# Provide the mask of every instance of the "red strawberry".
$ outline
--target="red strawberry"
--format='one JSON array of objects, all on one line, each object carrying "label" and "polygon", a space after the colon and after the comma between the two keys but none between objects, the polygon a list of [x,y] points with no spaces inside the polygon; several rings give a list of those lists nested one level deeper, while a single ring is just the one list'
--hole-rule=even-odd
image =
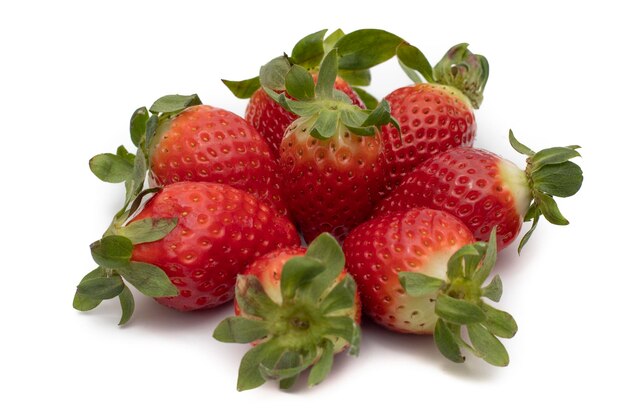
[{"label": "red strawberry", "polygon": [[[482,295],[497,302],[501,294],[501,282],[497,276],[486,288],[481,288],[495,262],[496,247],[494,234],[489,245],[481,242],[473,243],[471,232],[455,217],[442,211],[418,208],[388,214],[373,219],[357,227],[349,234],[344,243],[347,270],[355,277],[362,299],[364,312],[381,325],[399,333],[430,334],[434,332],[437,345],[445,356],[457,362],[465,360],[460,353],[460,346],[466,346],[461,335],[461,325],[467,325],[475,353],[492,364],[504,366],[508,363],[508,355],[495,336],[512,337],[517,328],[511,316],[486,304],[481,299]],[[480,343],[487,338],[489,343]]]},{"label": "red strawberry", "polygon": [[311,76],[304,68],[294,65],[286,76],[287,93],[300,101],[289,101],[284,94],[278,95],[267,87],[266,92],[282,106],[302,116],[287,129],[280,151],[280,169],[284,184],[286,201],[306,240],[310,241],[323,232],[328,232],[341,240],[349,230],[367,218],[378,199],[383,186],[383,155],[379,132],[375,127],[390,122],[387,103],[383,103],[373,111],[369,112],[353,105],[345,94],[332,88],[337,70],[337,55],[335,49],[325,57],[320,70],[319,82],[316,86]]},{"label": "red strawberry", "polygon": [[[279,156],[279,149],[286,130],[289,125],[299,117],[295,114],[283,108],[268,96],[263,89],[258,89],[251,97],[245,112],[245,119],[253,126],[257,129],[260,134],[267,142],[275,155]],[[346,81],[338,76],[335,81],[334,88],[347,94],[355,105],[365,109],[364,105],[359,97]],[[317,79],[317,74],[314,73],[312,78]]]},{"label": "red strawberry", "polygon": [[580,156],[575,146],[548,149],[535,153],[517,141],[511,131],[510,138],[512,146],[518,151],[528,156],[526,170],[522,170],[510,162],[488,151],[469,148],[455,148],[438,154],[417,168],[415,172],[407,176],[402,184],[377,205],[375,213],[379,214],[421,206],[443,210],[456,216],[464,222],[477,240],[486,241],[493,227],[497,228],[498,246],[500,250],[507,246],[517,237],[524,221],[533,220],[533,226],[520,243],[520,250],[533,232],[540,214],[553,224],[564,225],[569,223],[561,214],[552,196],[567,197],[576,193],[582,184],[582,170],[568,159]]},{"label": "red strawberry", "polygon": [[[451,48],[433,70],[424,58],[425,65],[419,68],[429,83],[418,83],[412,86],[400,88],[391,93],[385,98],[390,104],[392,116],[398,120],[402,136],[398,135],[398,130],[392,126],[386,126],[382,128],[387,164],[387,189],[391,190],[395,187],[420,164],[433,155],[454,147],[472,147],[476,133],[476,122],[472,107],[478,108],[482,100],[482,92],[488,79],[488,64],[486,58],[471,53],[467,48],[467,44],[461,44]],[[406,45],[397,53],[400,60],[410,63],[411,54],[421,54],[414,46]]]},{"label": "red strawberry", "polygon": [[224,342],[252,343],[255,347],[242,359],[237,388],[243,390],[254,388],[264,383],[268,379],[279,379],[281,389],[289,388],[303,370],[312,365],[308,383],[314,385],[322,381],[332,366],[333,355],[349,347],[351,354],[357,354],[359,342],[360,305],[355,282],[343,271],[345,259],[337,242],[329,234],[322,234],[307,249],[299,248],[280,249],[267,254],[254,261],[237,280],[235,309],[236,317],[227,318],[215,329],[214,338]]},{"label": "red strawberry", "polygon": [[154,137],[150,143],[150,165],[153,182],[159,185],[166,185],[181,181],[203,181],[227,184],[250,193],[275,209],[282,215],[288,214],[281,195],[277,165],[267,145],[254,128],[239,116],[231,112],[206,105],[196,105],[185,109],[161,121]]}]

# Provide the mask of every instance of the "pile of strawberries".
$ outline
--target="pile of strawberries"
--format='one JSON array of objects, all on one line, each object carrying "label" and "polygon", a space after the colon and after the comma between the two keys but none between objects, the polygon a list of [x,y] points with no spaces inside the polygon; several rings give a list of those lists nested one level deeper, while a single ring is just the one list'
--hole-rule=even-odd
[{"label": "pile of strawberries", "polygon": [[[368,28],[345,35],[340,29],[327,36],[325,30],[303,37],[290,52],[267,62],[254,79],[223,82],[237,97],[250,99],[244,119],[231,112],[202,103],[197,95],[160,97],[149,109],[141,106],[131,117],[130,132],[135,154],[120,146],[115,153],[99,154],[90,160],[91,171],[104,182],[125,183],[126,199],[101,239],[90,246],[97,267],[80,280],[73,307],[83,312],[97,307],[102,300],[120,297],[123,325],[131,318],[135,303],[128,284],[164,305],[180,311],[207,309],[235,300],[235,315],[221,322],[212,335],[221,342],[253,344],[239,366],[238,390],[252,389],[271,379],[287,390],[307,368],[309,385],[319,384],[331,369],[334,355],[345,350],[356,356],[359,350],[361,310],[375,322],[397,333],[432,334],[441,353],[452,361],[463,362],[465,350],[496,366],[506,366],[510,360],[500,338],[512,338],[518,329],[513,317],[484,301],[499,301],[503,288],[499,276],[489,277],[498,252],[515,241],[525,221],[533,222],[518,248],[526,244],[540,217],[556,225],[568,224],[553,198],[575,195],[582,183],[582,171],[571,159],[580,156],[576,146],[555,147],[535,152],[508,134],[512,148],[528,157],[524,170],[486,150],[472,148],[477,128],[473,110],[480,106],[488,76],[488,60],[469,51],[466,43],[453,46],[433,68],[419,49],[392,33]],[[370,68],[395,56],[414,84],[393,91],[379,102],[360,87],[370,84]]]}]

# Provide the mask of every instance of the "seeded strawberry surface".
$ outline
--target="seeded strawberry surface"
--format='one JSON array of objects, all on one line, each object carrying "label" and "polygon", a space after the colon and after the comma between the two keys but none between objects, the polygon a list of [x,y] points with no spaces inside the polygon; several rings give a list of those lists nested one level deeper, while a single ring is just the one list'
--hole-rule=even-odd
[{"label": "seeded strawberry surface", "polygon": [[391,107],[391,113],[398,121],[401,128],[402,136],[398,135],[398,130],[390,124],[382,127],[384,145],[387,162],[387,188],[392,189],[399,185],[403,178],[414,170],[417,166],[438,153],[454,147],[472,147],[476,132],[476,122],[471,105],[461,92],[452,87],[436,84],[427,84],[423,83],[397,89],[386,97]]},{"label": "seeded strawberry surface", "polygon": [[255,129],[239,116],[231,112],[206,105],[200,105],[187,108],[171,120],[162,124],[157,132],[151,153],[151,170],[152,180],[160,186],[181,181],[203,181],[227,184],[250,193],[275,209],[282,215],[287,214],[281,194],[277,165],[267,145]]},{"label": "seeded strawberry surface", "polygon": [[134,221],[146,218],[178,218],[178,224],[167,236],[158,241],[135,245],[132,257],[134,261],[151,263],[164,270],[181,294],[174,297],[163,297],[155,299],[160,303],[181,311],[211,308],[233,299],[235,278],[255,258],[277,248],[298,246],[300,241],[293,225],[284,217],[277,215],[275,211],[249,194],[226,185],[198,182],[183,182],[167,186],[146,204],[145,208],[135,217]]},{"label": "seeded strawberry surface", "polygon": [[456,218],[442,211],[421,208],[395,212],[372,219],[354,229],[345,240],[343,247],[346,258],[346,266],[357,282],[364,311],[378,323],[394,331],[404,333],[431,334],[437,319],[434,313],[435,296],[413,297],[407,295],[398,278],[398,273],[406,271],[417,272],[442,279],[446,277],[447,262],[451,255],[463,246],[474,241],[470,231]]}]

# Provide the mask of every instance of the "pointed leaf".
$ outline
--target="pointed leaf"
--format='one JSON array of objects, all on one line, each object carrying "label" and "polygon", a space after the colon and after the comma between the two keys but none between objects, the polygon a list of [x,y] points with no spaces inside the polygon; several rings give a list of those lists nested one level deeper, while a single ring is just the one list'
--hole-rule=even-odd
[{"label": "pointed leaf", "polygon": [[290,350],[283,350],[274,364],[266,363],[261,363],[259,366],[259,370],[262,376],[266,380],[276,380],[289,379],[296,377],[310,366],[315,358],[315,354],[308,354],[304,355]]},{"label": "pointed leaf", "polygon": [[326,38],[323,42],[324,52],[325,54],[335,47],[336,42],[344,36],[346,34],[340,29],[338,29],[332,33],[326,37]]},{"label": "pointed leaf", "polygon": [[495,275],[491,282],[487,286],[482,289],[482,295],[487,298],[491,300],[496,302],[500,301],[501,296],[503,291],[502,282],[499,275]]},{"label": "pointed leaf", "polygon": [[146,132],[146,124],[150,115],[145,107],[139,107],[133,114],[130,118],[130,138],[135,146],[139,148],[139,145],[143,139]]},{"label": "pointed leaf", "polygon": [[577,193],[582,184],[583,176],[581,168],[576,164],[570,161],[567,161],[562,163],[543,166],[542,168],[532,173],[532,177],[534,188],[539,191],[546,194],[559,197],[569,197]]},{"label": "pointed leaf", "polygon": [[237,384],[237,390],[242,391],[252,389],[262,385],[265,381],[260,371],[259,366],[263,363],[270,366],[275,364],[283,349],[271,340],[260,344],[248,351],[242,359],[239,369],[239,374]]},{"label": "pointed leaf", "polygon": [[486,319],[485,314],[477,305],[465,300],[453,298],[445,294],[440,294],[437,298],[435,305],[435,313],[441,318],[447,321],[458,324],[464,324],[480,322],[484,321]]},{"label": "pointed leaf", "polygon": [[297,290],[304,287],[309,284],[312,279],[325,269],[324,264],[317,259],[305,256],[297,256],[288,260],[283,267],[280,281],[281,289],[281,293],[283,300],[291,300],[295,295]]},{"label": "pointed leaf", "polygon": [[297,43],[294,47],[291,54],[291,59],[294,63],[302,66],[308,69],[312,69],[317,67],[321,61],[324,55],[324,37],[328,29],[325,29],[306,36]]},{"label": "pointed leaf", "polygon": [[[92,298],[82,294],[77,290],[73,302],[73,306],[76,310],[83,311],[88,311],[93,309],[101,303],[102,299]],[[102,267],[98,267],[83,277],[80,283],[91,280],[97,278],[102,278],[107,276],[105,271]]]},{"label": "pointed leaf", "polygon": [[340,245],[329,233],[322,233],[314,240],[309,245],[306,252],[306,256],[316,259],[322,263],[325,267],[324,271],[317,276],[306,291],[306,294],[312,302],[317,302],[324,293],[336,280],[343,270],[345,265],[345,257]]},{"label": "pointed leaf", "polygon": [[127,265],[116,269],[123,277],[143,294],[152,297],[158,297],[175,296],[179,294],[178,290],[168,277],[163,270],[154,265],[140,262],[131,262]]},{"label": "pointed leaf", "polygon": [[568,225],[569,221],[562,215],[554,199],[550,196],[542,193],[536,192],[534,195],[541,213],[550,223],[558,225]]},{"label": "pointed leaf", "polygon": [[118,325],[123,325],[127,323],[132,316],[135,307],[134,298],[130,290],[127,286],[123,286],[125,287],[119,295],[120,304],[122,309],[122,315]]},{"label": "pointed leaf", "polygon": [[218,325],[214,331],[213,336],[216,340],[227,343],[250,343],[260,339],[268,335],[269,333],[266,323],[262,321],[249,319],[241,317],[228,317],[218,324]]},{"label": "pointed leaf", "polygon": [[193,94],[188,96],[182,95],[166,95],[156,100],[152,105],[149,110],[152,113],[171,113],[180,111],[190,106],[202,104],[197,94]]},{"label": "pointed leaf", "polygon": [[131,222],[131,223],[117,230],[117,234],[129,238],[133,244],[137,244],[156,241],[160,240],[170,233],[177,226],[178,218],[147,218]]},{"label": "pointed leaf", "polygon": [[126,158],[110,153],[98,154],[89,160],[89,166],[93,174],[103,181],[111,183],[118,183],[123,182],[132,176],[133,170],[133,166]]},{"label": "pointed leaf", "polygon": [[344,69],[367,69],[386,61],[395,55],[397,47],[404,41],[394,34],[378,29],[362,29],[347,34],[337,41],[336,46],[340,57],[339,64],[339,68]]},{"label": "pointed leaf", "polygon": [[140,149],[144,150],[148,149],[155,134],[158,126],[159,121],[159,117],[154,113],[148,120],[146,126],[145,141],[144,146],[139,148]]},{"label": "pointed leaf", "polygon": [[356,284],[353,278],[348,274],[342,281],[338,283],[324,299],[320,305],[320,310],[324,315],[347,309],[351,309],[355,307]]},{"label": "pointed leaf", "polygon": [[291,377],[282,379],[279,382],[279,388],[282,390],[287,390],[291,388],[295,383],[297,380],[299,375],[296,375]]},{"label": "pointed leaf", "polygon": [[371,74],[370,70],[341,70],[341,68],[338,72],[338,76],[348,83],[354,90],[354,86],[366,86],[370,85],[371,81]]},{"label": "pointed leaf", "polygon": [[536,171],[547,165],[558,164],[565,162],[572,158],[579,157],[580,153],[576,149],[580,148],[577,146],[573,146],[571,147],[555,147],[542,150],[536,153],[531,160],[532,166],[532,170]]},{"label": "pointed leaf", "polygon": [[361,100],[365,105],[367,109],[373,109],[377,107],[379,103],[377,99],[372,95],[363,89],[356,87],[352,86],[353,91],[358,95]]},{"label": "pointed leaf", "polygon": [[444,357],[456,363],[461,363],[465,361],[465,358],[461,355],[460,347],[451,331],[443,319],[438,319],[435,326],[434,333],[434,339],[437,347]]},{"label": "pointed leaf", "polygon": [[536,153],[529,148],[518,141],[511,130],[509,130],[509,141],[511,145],[518,153],[529,156],[532,156]]},{"label": "pointed leaf", "polygon": [[324,99],[329,99],[333,97],[334,84],[338,73],[338,57],[336,49],[329,51],[322,61],[315,89],[316,97]]},{"label": "pointed leaf", "polygon": [[265,65],[260,68],[260,84],[262,86],[275,91],[283,91],[285,88],[285,77],[291,68],[291,64],[286,56],[281,56],[271,60]]},{"label": "pointed leaf", "polygon": [[89,279],[84,279],[77,287],[78,293],[93,299],[99,299],[101,300],[113,298],[119,295],[122,291],[124,287],[124,284],[120,276],[116,274],[111,276],[100,276],[97,274],[92,275],[88,274]]},{"label": "pointed leaf", "polygon": [[319,114],[309,133],[314,137],[321,140],[325,140],[330,138],[335,135],[337,131],[339,118],[339,114],[335,111],[327,110],[322,110]]},{"label": "pointed leaf", "polygon": [[398,62],[401,68],[411,81],[416,84],[423,83],[424,81],[417,71],[405,65],[402,61],[398,59]]},{"label": "pointed leaf", "polygon": [[239,81],[235,81],[222,79],[223,84],[238,98],[242,99],[246,99],[251,97],[261,86],[259,76],[256,77]]},{"label": "pointed leaf", "polygon": [[513,317],[508,313],[497,309],[487,304],[483,304],[481,307],[485,313],[487,318],[483,324],[490,332],[496,336],[506,338],[511,338],[516,334],[518,327]]},{"label": "pointed leaf", "polygon": [[386,100],[382,100],[377,107],[373,110],[362,124],[362,126],[381,126],[387,124],[391,122],[391,110],[389,104]]},{"label": "pointed leaf", "polygon": [[494,227],[491,232],[489,241],[486,248],[485,254],[479,267],[473,271],[472,277],[471,279],[480,287],[488,277],[492,270],[495,265],[497,256],[497,242],[496,227]]},{"label": "pointed leaf", "polygon": [[315,85],[312,75],[305,69],[298,65],[293,65],[285,77],[285,84],[288,94],[298,100],[303,101],[311,101],[315,96]]},{"label": "pointed leaf", "polygon": [[373,137],[376,133],[376,129],[373,127],[364,127],[349,125],[346,124],[345,127],[352,133],[359,136],[366,136]]},{"label": "pointed leaf", "polygon": [[397,274],[402,286],[405,290],[407,294],[413,297],[419,297],[434,293],[440,290],[444,286],[446,282],[438,278],[432,277],[416,272],[401,272]]},{"label": "pointed leaf", "polygon": [[308,386],[311,387],[316,385],[322,382],[326,377],[330,371],[332,367],[334,355],[333,348],[333,344],[329,340],[325,340],[322,349],[322,353],[318,361],[311,369],[308,379]]},{"label": "pointed leaf", "polygon": [[360,343],[360,327],[352,318],[344,316],[337,317],[327,317],[327,323],[326,334],[330,336],[336,336],[342,338],[350,345],[349,352],[352,356],[357,356],[358,354]]},{"label": "pointed leaf", "polygon": [[248,315],[263,318],[269,318],[278,310],[279,306],[270,299],[259,280],[254,275],[238,275],[235,290],[236,299],[240,309]]},{"label": "pointed leaf", "polygon": [[433,68],[424,55],[417,47],[406,43],[399,45],[396,52],[399,61],[405,66],[417,71],[430,83],[434,82],[433,73]]},{"label": "pointed leaf", "polygon": [[468,269],[474,270],[471,267],[479,264],[482,254],[480,250],[481,246],[474,244],[469,244],[462,247],[453,254],[448,261],[447,266],[447,275],[448,279],[464,277],[469,278],[465,271]]},{"label": "pointed leaf", "polygon": [[475,323],[467,325],[468,334],[472,344],[478,356],[483,358],[487,362],[495,366],[507,366],[509,362],[509,357],[505,348],[499,340],[485,328],[482,324]]},{"label": "pointed leaf", "polygon": [[[537,226],[537,225],[539,218],[539,213],[536,205],[530,207],[535,207],[535,211],[536,213],[534,217],[532,219],[532,223],[531,227],[527,233],[522,238],[518,247],[518,255],[521,254],[521,251],[532,235]],[[527,220],[525,219],[525,221],[529,221]]]},{"label": "pointed leaf", "polygon": [[107,268],[115,268],[127,265],[130,261],[132,255],[133,245],[129,239],[122,236],[116,236],[112,235],[103,237],[102,239],[91,244],[91,253],[93,258],[98,265]]}]

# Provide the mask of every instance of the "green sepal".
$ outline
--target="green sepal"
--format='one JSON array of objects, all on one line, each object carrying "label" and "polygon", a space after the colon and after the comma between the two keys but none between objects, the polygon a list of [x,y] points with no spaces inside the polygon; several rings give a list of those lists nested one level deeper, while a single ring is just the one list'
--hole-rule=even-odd
[{"label": "green sepal", "polygon": [[482,289],[482,296],[496,302],[500,301],[502,294],[503,288],[501,278],[496,274],[489,284]]},{"label": "green sepal", "polygon": [[485,313],[487,319],[482,323],[490,332],[496,336],[506,338],[512,338],[517,333],[518,327],[513,317],[508,313],[495,308],[485,303],[482,303],[481,307]]},{"label": "green sepal", "polygon": [[279,382],[279,388],[282,390],[288,390],[293,387],[293,386],[297,380],[299,375],[295,375],[295,376],[287,378],[281,379]]},{"label": "green sepal", "polygon": [[531,228],[524,235],[520,241],[518,248],[518,255],[521,254],[522,249],[531,237],[537,226],[540,215],[541,214],[539,210],[536,202],[533,202],[529,208],[524,218],[524,222],[532,221]]},{"label": "green sepal", "polygon": [[354,89],[355,86],[369,86],[371,82],[371,74],[370,70],[345,70],[339,69],[338,76],[348,83]]},{"label": "green sepal", "polygon": [[218,324],[212,336],[218,341],[228,343],[250,343],[259,339],[261,339],[268,335],[268,330],[265,322],[258,320],[254,320],[241,317],[228,317]]},{"label": "green sepal", "polygon": [[319,306],[321,312],[326,315],[354,307],[357,286],[352,276],[348,275],[338,283],[322,301]]},{"label": "green sepal", "polygon": [[[89,297],[89,296],[80,293],[77,288],[73,302],[73,306],[76,310],[83,311],[88,311],[93,309],[101,303],[102,299]],[[93,279],[98,278],[107,277],[106,272],[103,268],[99,266],[84,276],[79,285],[85,282]]]},{"label": "green sepal", "polygon": [[146,128],[144,148],[138,148],[147,150],[151,146],[152,140],[154,137],[159,124],[159,116],[155,114],[151,115],[146,124]]},{"label": "green sepal", "polygon": [[254,275],[239,275],[237,278],[235,296],[240,309],[247,315],[262,318],[271,317],[280,307],[270,299],[265,292],[261,283]]},{"label": "green sepal", "polygon": [[475,304],[469,301],[454,298],[444,294],[440,294],[437,298],[435,305],[435,313],[441,318],[449,322],[457,324],[466,324],[482,322],[486,319],[485,313]]},{"label": "green sepal", "polygon": [[325,29],[306,36],[296,43],[291,53],[290,57],[292,62],[301,66],[307,69],[314,69],[318,66],[325,54],[324,47],[324,37],[328,29]]},{"label": "green sepal", "polygon": [[319,114],[311,128],[309,132],[311,136],[321,140],[325,140],[331,137],[336,134],[340,115],[337,112],[328,110],[322,110]]},{"label": "green sepal", "polygon": [[133,164],[129,162],[128,158],[119,155],[107,153],[97,155],[90,159],[89,164],[90,169],[94,175],[104,182],[115,183],[124,182],[133,175]]},{"label": "green sepal", "polygon": [[482,257],[482,261],[479,266],[474,269],[471,279],[480,287],[488,277],[496,263],[497,253],[497,230],[495,226],[490,233],[490,237],[483,255]]},{"label": "green sepal", "polygon": [[122,311],[122,315],[118,324],[119,325],[123,325],[127,323],[133,315],[135,306],[134,298],[129,288],[125,285],[122,291],[119,295],[119,298]]},{"label": "green sepal", "polygon": [[324,52],[325,54],[329,52],[330,50],[334,48],[339,39],[346,35],[345,34],[341,29],[337,29],[332,33],[325,38],[323,42]]},{"label": "green sepal", "polygon": [[487,362],[495,366],[507,366],[509,363],[509,356],[503,344],[488,330],[481,323],[473,323],[467,325],[468,335],[477,355],[482,358]]},{"label": "green sepal", "polygon": [[240,364],[237,385],[237,391],[243,391],[259,387],[266,381],[263,377],[259,368],[262,363],[267,366],[271,366],[276,363],[283,349],[283,348],[271,340],[260,344],[248,351],[244,356]]},{"label": "green sepal", "polygon": [[290,259],[286,262],[282,269],[280,284],[283,301],[293,299],[298,289],[302,287],[306,287],[317,275],[323,271],[325,267],[323,263],[313,258],[305,256],[298,256]]},{"label": "green sepal", "polygon": [[145,295],[152,297],[158,297],[175,296],[179,294],[177,287],[173,284],[163,270],[156,266],[151,264],[140,262],[129,262],[127,265],[121,266],[116,269],[127,281]]},{"label": "green sepal", "polygon": [[345,256],[339,244],[329,233],[326,232],[321,234],[309,244],[306,252],[306,256],[320,261],[325,267],[325,268],[308,287],[303,295],[307,296],[312,302],[318,302],[324,293],[343,271],[345,264]]},{"label": "green sepal", "polygon": [[338,57],[336,49],[333,49],[327,53],[321,63],[317,81],[315,88],[315,96],[322,99],[329,99],[333,98],[334,85],[338,72]]},{"label": "green sepal", "polygon": [[580,157],[580,153],[576,150],[579,146],[573,146],[571,147],[555,147],[542,150],[535,153],[532,158],[532,171],[538,171],[543,167],[549,165],[560,164],[576,157]]},{"label": "green sepal", "polygon": [[316,356],[316,350],[313,349],[303,354],[286,349],[281,352],[274,364],[270,366],[266,364],[262,363],[258,366],[262,377],[267,381],[274,380],[290,379],[298,376],[312,364]]},{"label": "green sepal", "polygon": [[570,161],[566,161],[558,164],[548,165],[544,166],[540,169],[532,173],[534,188],[539,192],[558,197],[569,197],[577,193],[581,189],[583,178],[582,169],[576,164]]},{"label": "green sepal", "polygon": [[334,358],[333,345],[329,340],[325,340],[322,346],[322,353],[317,363],[311,368],[308,379],[307,383],[309,387],[317,385],[323,381],[331,370]]},{"label": "green sepal", "polygon": [[167,95],[160,98],[155,101],[150,108],[149,111],[154,114],[163,113],[173,113],[181,111],[190,106],[202,104],[201,100],[197,94],[193,94],[188,96],[184,95]]},{"label": "green sepal", "polygon": [[285,78],[292,65],[287,56],[281,56],[273,59],[260,68],[260,84],[264,87],[276,91],[285,91]]},{"label": "green sepal", "polygon": [[286,91],[294,98],[301,101],[311,101],[315,96],[315,83],[310,73],[304,68],[298,65],[293,65],[285,77],[285,83]]},{"label": "green sepal", "polygon": [[361,100],[365,105],[367,109],[373,109],[377,107],[379,102],[378,101],[375,97],[363,89],[362,89],[358,87],[352,86],[353,91],[358,95]]},{"label": "green sepal", "polygon": [[525,145],[518,141],[511,129],[510,131],[509,129],[509,142],[512,147],[519,153],[528,156],[532,156],[536,153],[533,151]]},{"label": "green sepal", "polygon": [[118,296],[124,288],[124,283],[118,274],[112,274],[109,276],[106,275],[102,276],[92,276],[91,278],[81,281],[77,288],[78,293],[93,299],[100,300],[107,300]]},{"label": "green sepal", "polygon": [[454,335],[446,323],[443,319],[438,319],[435,326],[434,333],[434,339],[437,347],[444,357],[456,363],[462,363],[465,361],[465,357],[461,353],[460,347]]},{"label": "green sepal", "polygon": [[362,124],[363,127],[370,126],[379,126],[391,123],[400,131],[400,127],[398,123],[391,115],[391,110],[389,104],[386,100],[382,100],[376,108],[371,111],[371,112]]},{"label": "green sepal", "polygon": [[339,62],[339,68],[344,69],[367,69],[386,61],[394,56],[399,45],[404,42],[400,37],[386,31],[377,29],[361,29],[345,35],[336,42],[335,46],[337,49],[340,57]]},{"label": "green sepal", "polygon": [[402,286],[408,295],[414,297],[420,297],[437,292],[444,287],[445,281],[438,278],[432,277],[416,272],[401,272],[397,275]]},{"label": "green sepal", "polygon": [[550,196],[546,194],[537,192],[533,194],[539,210],[541,213],[550,223],[558,225],[568,225],[569,221],[562,215],[557,205],[555,200]]},{"label": "green sepal", "polygon": [[[406,43],[402,43],[397,48],[396,54],[399,61],[403,66],[416,71],[423,76],[426,81],[431,83],[434,82],[433,69],[424,54],[416,47]],[[420,82],[414,80],[414,77],[412,77],[408,74],[414,82]]]},{"label": "green sepal", "polygon": [[469,278],[473,273],[473,271],[479,263],[483,253],[483,245],[481,241],[476,243],[463,246],[451,256],[447,263],[447,277],[460,277]]},{"label": "green sepal", "polygon": [[146,243],[160,240],[170,233],[176,226],[178,222],[178,218],[145,218],[147,219],[138,220],[116,230],[116,234],[127,238],[134,244]]},{"label": "green sepal", "polygon": [[405,65],[402,61],[398,59],[398,62],[400,66],[403,71],[412,82],[416,84],[423,83],[424,81],[417,71]]},{"label": "green sepal", "polygon": [[127,237],[111,235],[103,237],[101,240],[95,242],[90,245],[91,253],[93,258],[98,265],[104,268],[116,268],[128,265],[132,256],[133,244]]},{"label": "green sepal", "polygon": [[358,356],[360,345],[361,333],[359,325],[350,317],[342,316],[336,317],[329,317],[327,323],[328,328],[327,330],[327,334],[339,337],[345,340],[350,345],[348,353],[353,356]]},{"label": "green sepal", "polygon": [[146,129],[146,125],[148,120],[150,116],[148,110],[145,106],[139,108],[135,111],[131,117],[129,127],[131,140],[136,147],[140,147],[140,145],[144,140]]},{"label": "green sepal", "polygon": [[223,79],[221,80],[223,83],[237,98],[244,99],[250,98],[254,93],[256,91],[261,87],[260,78],[257,76],[252,78],[244,80],[239,81],[235,81]]}]

